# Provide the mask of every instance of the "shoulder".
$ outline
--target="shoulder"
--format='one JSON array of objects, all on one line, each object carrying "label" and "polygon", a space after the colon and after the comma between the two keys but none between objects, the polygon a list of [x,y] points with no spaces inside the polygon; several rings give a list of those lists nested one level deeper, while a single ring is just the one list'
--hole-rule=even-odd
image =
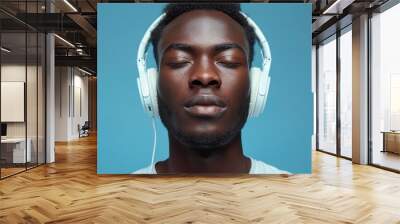
[{"label": "shoulder", "polygon": [[153,164],[151,165],[150,165],[146,167],[142,168],[131,173],[132,174],[157,174],[157,173]]},{"label": "shoulder", "polygon": [[250,168],[249,174],[290,174],[289,172],[282,170],[258,160],[254,159],[250,157],[251,161],[251,170]]}]

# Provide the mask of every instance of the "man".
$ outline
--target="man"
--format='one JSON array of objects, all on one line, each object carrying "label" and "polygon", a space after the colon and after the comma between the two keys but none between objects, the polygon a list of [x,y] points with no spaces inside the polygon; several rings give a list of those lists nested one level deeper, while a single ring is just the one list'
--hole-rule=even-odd
[{"label": "man", "polygon": [[169,4],[164,11],[166,15],[157,27],[152,32],[152,42],[159,73],[157,93],[160,118],[168,131],[169,145],[169,158],[135,172],[137,174],[198,173],[232,173],[273,174],[288,173],[257,160],[246,157],[243,153],[241,138],[241,131],[247,119],[250,99],[250,87],[249,70],[253,57],[253,48],[255,37],[254,31],[240,12],[240,4]]}]

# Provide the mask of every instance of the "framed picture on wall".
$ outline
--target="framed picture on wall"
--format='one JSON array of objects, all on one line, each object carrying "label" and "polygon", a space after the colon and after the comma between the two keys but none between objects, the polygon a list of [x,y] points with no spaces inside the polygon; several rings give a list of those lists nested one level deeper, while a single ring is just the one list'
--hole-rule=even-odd
[{"label": "framed picture on wall", "polygon": [[280,174],[311,173],[311,140],[313,125],[313,110],[311,84],[311,4],[215,3],[147,4],[98,4],[98,101],[98,174],[212,174],[219,173],[242,174]]}]

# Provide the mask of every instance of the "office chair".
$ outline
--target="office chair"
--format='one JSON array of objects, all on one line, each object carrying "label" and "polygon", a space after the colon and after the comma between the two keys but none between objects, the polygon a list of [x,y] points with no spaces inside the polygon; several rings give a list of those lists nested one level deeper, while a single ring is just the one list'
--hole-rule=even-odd
[{"label": "office chair", "polygon": [[80,127],[80,125],[78,124],[79,138],[82,137],[87,137],[89,134],[90,124],[89,126],[89,121],[85,121],[84,125]]}]

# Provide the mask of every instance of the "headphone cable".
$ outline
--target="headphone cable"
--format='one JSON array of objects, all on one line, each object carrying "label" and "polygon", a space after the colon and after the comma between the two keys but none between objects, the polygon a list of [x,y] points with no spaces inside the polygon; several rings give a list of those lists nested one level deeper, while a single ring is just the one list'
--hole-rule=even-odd
[{"label": "headphone cable", "polygon": [[152,120],[153,136],[154,136],[153,141],[153,146],[152,155],[151,164],[152,170],[153,168],[155,173],[155,167],[154,163],[156,147],[157,137],[156,126],[155,122],[155,118],[153,115]]}]

